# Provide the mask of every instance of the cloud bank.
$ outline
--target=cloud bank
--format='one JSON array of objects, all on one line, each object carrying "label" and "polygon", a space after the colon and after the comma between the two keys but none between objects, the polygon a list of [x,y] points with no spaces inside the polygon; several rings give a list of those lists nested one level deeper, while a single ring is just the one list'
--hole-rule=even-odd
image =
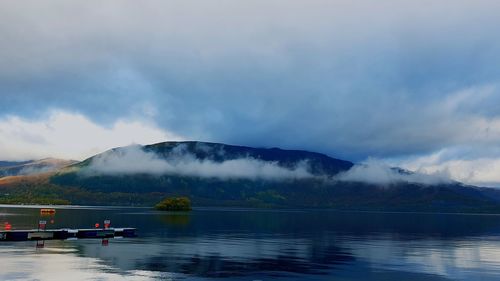
[{"label": "cloud bank", "polygon": [[363,163],[354,165],[352,168],[345,172],[339,174],[334,177],[335,180],[353,182],[360,182],[379,185],[388,185],[400,183],[409,183],[431,185],[447,183],[451,183],[450,179],[446,174],[440,173],[426,174],[418,172],[401,171],[401,170],[392,167],[378,160],[370,159]]},{"label": "cloud bank", "polygon": [[[323,0],[303,1],[257,0],[171,1],[151,0],[144,3],[132,0],[87,1],[45,0],[0,1],[0,159],[22,159],[52,156],[78,159],[111,147],[160,141],[182,136],[190,139],[246,145],[311,150],[358,162],[368,158],[393,159],[421,170],[448,171],[453,178],[473,183],[500,183],[497,156],[484,156],[485,152],[493,155],[500,142],[500,33],[496,30],[500,23],[500,1],[426,0],[419,1]],[[55,109],[85,119],[93,128],[75,125],[58,129],[61,141],[49,139],[46,115]],[[456,157],[439,163],[411,164],[415,158],[426,158],[457,147],[467,147],[467,158]],[[117,138],[103,132],[117,132]],[[71,135],[80,135],[78,143]],[[21,132],[15,129],[20,121]]]},{"label": "cloud bank", "polygon": [[450,147],[431,154],[395,160],[391,161],[396,165],[409,169],[417,171],[423,174],[447,174],[451,178],[457,181],[477,186],[496,187],[500,187],[500,147],[494,148],[484,148],[481,150],[469,147]]},{"label": "cloud bank", "polygon": [[202,160],[198,159],[192,154],[186,153],[179,149],[165,158],[159,157],[156,153],[144,151],[141,146],[135,145],[106,152],[93,158],[88,166],[82,169],[80,173],[84,176],[105,175],[115,175],[138,174],[158,175],[171,174],[186,176],[192,176],[206,178],[233,179],[290,180],[294,179],[313,178],[314,176],[309,172],[309,168],[306,162],[300,163],[295,168],[285,168],[280,166],[274,162],[268,162],[248,157],[217,162],[207,159]]},{"label": "cloud bank", "polygon": [[180,137],[162,130],[143,120],[120,120],[108,127],[97,124],[80,114],[58,111],[52,111],[45,118],[36,120],[25,119],[14,116],[10,116],[0,119],[0,160],[17,160],[38,159],[50,157],[80,160],[114,147],[121,145],[129,145],[133,143],[150,143],[168,140],[179,140]]},{"label": "cloud bank", "polygon": [[262,1],[196,1],[150,1],[146,4],[131,0],[91,1],[1,1],[0,6],[0,91],[2,95],[0,114],[36,118],[51,108],[80,112],[96,123],[108,127],[124,116],[148,113],[163,130],[192,139],[256,146],[276,146],[324,152],[341,158],[359,161],[369,156],[380,158],[433,152],[447,146],[468,143],[498,141],[499,95],[500,36],[496,29],[499,24],[500,1],[411,1],[387,0],[382,3],[368,0]]}]

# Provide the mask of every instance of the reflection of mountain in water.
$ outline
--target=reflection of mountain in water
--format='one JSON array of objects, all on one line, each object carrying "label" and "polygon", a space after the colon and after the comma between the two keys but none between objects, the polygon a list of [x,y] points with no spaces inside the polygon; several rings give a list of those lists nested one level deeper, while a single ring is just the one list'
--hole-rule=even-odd
[{"label": "reflection of mountain in water", "polygon": [[[353,256],[337,247],[321,247],[321,252],[313,252],[312,241],[295,241],[291,239],[278,239],[266,238],[261,240],[236,241],[224,239],[226,241],[211,241],[202,239],[195,243],[188,245],[179,244],[172,249],[167,247],[161,255],[151,257],[139,263],[138,267],[144,270],[175,272],[194,275],[202,277],[227,277],[251,275],[264,272],[271,275],[279,275],[291,273],[310,274],[316,274],[327,273],[336,265],[354,261]],[[214,248],[206,247],[207,243],[217,243]],[[179,247],[184,248],[176,251]]]},{"label": "reflection of mountain in water", "polygon": [[143,270],[180,273],[204,277],[223,277],[242,276],[265,272],[272,275],[279,275],[291,273],[310,274],[325,274],[331,271],[337,265],[353,262],[354,258],[350,253],[334,245],[332,241],[319,240],[274,238],[270,237],[254,238],[227,238],[222,235],[218,238],[202,237],[191,239],[174,239],[160,244],[134,245],[130,248],[121,242],[112,241],[111,247],[107,248],[100,247],[96,244],[81,243],[78,248],[83,256],[97,257],[107,264],[111,263],[125,270]]}]

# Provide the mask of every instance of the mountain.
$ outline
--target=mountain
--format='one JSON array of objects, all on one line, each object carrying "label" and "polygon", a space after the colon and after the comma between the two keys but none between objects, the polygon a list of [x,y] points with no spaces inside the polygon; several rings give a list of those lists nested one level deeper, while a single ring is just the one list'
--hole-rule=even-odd
[{"label": "mountain", "polygon": [[[182,142],[165,142],[143,146],[133,146],[116,148],[97,155],[83,161],[76,166],[83,168],[88,166],[92,163],[104,158],[120,157],[120,162],[124,160],[137,162],[138,158],[142,158],[142,152],[153,154],[157,157],[172,162],[178,162],[178,160],[197,161],[204,161],[212,163],[223,163],[227,161],[244,160],[253,160],[268,163],[286,169],[293,169],[307,161],[309,171],[314,175],[319,175],[324,174],[333,175],[343,171],[349,170],[354,164],[351,162],[333,158],[323,154],[299,150],[285,150],[277,148],[256,148],[216,143],[189,141]],[[136,154],[127,157],[131,152]],[[139,163],[130,163],[134,165]]]},{"label": "mountain", "polygon": [[77,161],[70,160],[66,160],[51,158],[45,158],[45,159],[25,161],[21,162],[14,162],[0,161],[0,177],[12,176],[27,175],[43,173],[54,171],[73,164],[77,163]]},{"label": "mountain", "polygon": [[500,192],[495,189],[470,186],[456,182],[436,180],[395,167],[381,171],[392,177],[390,181],[371,181],[374,171],[364,169],[364,165],[359,165],[318,153],[298,150],[287,150],[276,148],[256,148],[204,142],[165,142],[144,146],[131,146],[112,149],[79,162],[51,159],[5,164],[0,170],[9,177],[0,177],[0,203],[108,205],[124,205],[151,206],[168,196],[188,196],[195,206],[214,206],[300,208],[333,208],[343,210],[374,211],[480,212],[500,213]]},{"label": "mountain", "polygon": [[0,168],[5,167],[11,166],[22,165],[30,162],[32,161],[17,161],[19,162],[13,161],[0,161]]},{"label": "mountain", "polygon": [[[423,183],[401,180],[385,183],[373,183],[351,177],[347,180],[342,180],[342,176],[355,167],[351,162],[337,159],[318,153],[296,150],[286,150],[275,148],[256,148],[204,142],[165,142],[151,145],[117,148],[97,155],[86,160],[63,169],[56,173],[47,180],[47,185],[60,188],[66,199],[79,204],[113,204],[152,205],[166,196],[189,196],[195,206],[283,207],[332,208],[349,210],[472,212],[500,212],[499,198],[495,197],[490,189],[478,188],[454,182]],[[412,176],[411,172],[396,168],[390,170],[402,176]],[[66,192],[70,189],[82,196],[76,196]]]}]

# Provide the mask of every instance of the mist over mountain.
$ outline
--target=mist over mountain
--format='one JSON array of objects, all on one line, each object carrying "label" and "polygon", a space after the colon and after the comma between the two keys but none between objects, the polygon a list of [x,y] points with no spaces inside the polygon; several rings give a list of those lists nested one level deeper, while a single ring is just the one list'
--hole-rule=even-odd
[{"label": "mist over mountain", "polygon": [[6,161],[0,161],[0,177],[13,176],[27,175],[31,175],[50,172],[55,171],[67,166],[77,163],[77,161],[71,160],[67,160],[52,158],[44,158],[46,159],[23,161],[18,162]]},{"label": "mist over mountain", "polygon": [[115,148],[96,155],[80,162],[48,158],[36,161],[14,162],[0,162],[0,203],[67,203],[91,205],[129,205],[150,206],[167,196],[188,196],[195,206],[222,206],[296,208],[332,208],[346,210],[481,212],[500,212],[500,192],[496,189],[475,187],[454,181],[441,174],[426,175],[389,166],[372,159],[362,163],[354,163],[314,152],[273,148],[257,148],[205,142],[188,141],[184,142],[164,142],[145,146],[135,145]]},{"label": "mist over mountain", "polygon": [[242,178],[249,179],[282,180],[293,179],[314,178],[329,175],[334,175],[340,172],[349,170],[353,166],[351,162],[335,159],[322,154],[304,151],[292,150],[254,148],[213,143],[197,142],[166,142],[142,147],[136,145],[114,149],[98,155],[84,161],[79,172],[85,176],[100,175],[114,175],[139,174],[160,175],[164,174],[190,176],[205,178],[234,179]]},{"label": "mist over mountain", "polygon": [[49,179],[51,185],[75,188],[90,194],[99,194],[102,198],[94,201],[88,196],[83,200],[75,197],[71,200],[83,204],[94,204],[103,198],[111,204],[149,205],[166,196],[189,196],[195,206],[291,207],[314,207],[359,210],[426,211],[456,211],[475,212],[500,210],[496,190],[476,188],[452,181],[443,176],[420,174],[371,162],[356,164],[318,153],[296,150],[285,150],[277,148],[256,148],[204,142],[164,142],[145,146],[138,145],[116,148],[94,156],[81,162],[62,169]]}]

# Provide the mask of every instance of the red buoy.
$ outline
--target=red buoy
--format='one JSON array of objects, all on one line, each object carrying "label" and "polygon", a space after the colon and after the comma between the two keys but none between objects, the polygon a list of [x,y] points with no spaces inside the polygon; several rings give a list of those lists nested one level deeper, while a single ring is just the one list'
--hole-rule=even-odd
[{"label": "red buoy", "polygon": [[100,226],[100,224],[99,223],[95,223],[95,228],[99,228]]}]

